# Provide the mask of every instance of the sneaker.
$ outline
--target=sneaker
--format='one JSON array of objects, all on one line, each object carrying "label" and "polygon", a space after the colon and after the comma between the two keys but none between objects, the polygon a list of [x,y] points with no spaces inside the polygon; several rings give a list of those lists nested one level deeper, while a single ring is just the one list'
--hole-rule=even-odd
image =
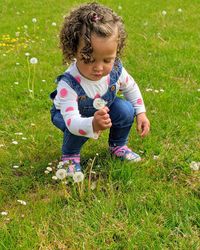
[{"label": "sneaker", "polygon": [[73,155],[67,156],[69,155],[63,155],[62,158],[63,164],[67,169],[67,174],[68,176],[72,176],[77,172],[81,172],[80,159],[80,155]]},{"label": "sneaker", "polygon": [[123,160],[135,162],[141,161],[141,157],[130,149],[125,145],[126,146],[121,146],[111,147],[109,148],[110,150],[111,155],[116,157],[120,159],[121,160]]}]

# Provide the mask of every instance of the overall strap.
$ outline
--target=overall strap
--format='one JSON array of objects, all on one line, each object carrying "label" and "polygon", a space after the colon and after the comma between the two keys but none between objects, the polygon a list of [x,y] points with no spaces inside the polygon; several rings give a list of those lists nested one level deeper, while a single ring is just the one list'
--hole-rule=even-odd
[{"label": "overall strap", "polygon": [[122,64],[120,60],[118,59],[116,59],[111,72],[110,73],[110,85],[116,84],[119,79],[120,76],[122,72]]}]

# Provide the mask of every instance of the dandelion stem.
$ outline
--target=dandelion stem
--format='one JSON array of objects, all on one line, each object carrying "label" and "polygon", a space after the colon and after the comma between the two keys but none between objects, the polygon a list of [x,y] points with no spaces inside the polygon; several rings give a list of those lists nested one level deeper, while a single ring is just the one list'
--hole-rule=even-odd
[{"label": "dandelion stem", "polygon": [[27,57],[28,71],[28,91],[30,91],[30,69],[29,58]]},{"label": "dandelion stem", "polygon": [[91,180],[92,170],[94,163],[96,159],[96,156],[95,156],[91,164],[89,171],[88,185],[88,189],[90,192],[91,186]]},{"label": "dandelion stem", "polygon": [[33,66],[33,73],[32,86],[32,98],[34,98],[34,89],[35,75],[35,63]]}]

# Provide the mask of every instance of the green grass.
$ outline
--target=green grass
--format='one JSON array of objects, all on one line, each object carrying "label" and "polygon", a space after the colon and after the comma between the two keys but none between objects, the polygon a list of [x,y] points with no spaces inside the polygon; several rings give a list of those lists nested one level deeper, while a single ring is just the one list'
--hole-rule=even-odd
[{"label": "green grass", "polygon": [[[55,87],[54,78],[66,68],[62,65],[62,58],[57,37],[63,18],[70,8],[77,5],[81,1],[42,1],[2,0],[0,16],[0,91],[1,95],[0,114],[0,212],[7,211],[8,215],[0,215],[0,249],[124,249],[200,249],[200,232],[199,171],[191,171],[189,164],[193,161],[200,162],[200,139],[199,100],[200,76],[199,31],[200,23],[199,14],[200,2],[196,0],[188,1],[127,0],[121,2],[122,10],[118,9],[118,2],[111,0],[101,2],[111,7],[123,17],[128,34],[128,42],[123,58],[123,63],[138,83],[143,94],[151,124],[151,134],[142,141],[133,127],[130,137],[129,144],[136,152],[140,152],[144,159],[141,163],[130,164],[113,161],[107,153],[106,144],[108,133],[104,132],[98,141],[90,140],[85,146],[82,153],[82,165],[86,169],[90,163],[90,159],[96,158],[93,167],[96,173],[92,175],[92,185],[97,184],[94,190],[90,190],[88,179],[89,171],[85,169],[85,180],[83,186],[78,186],[69,180],[67,186],[52,180],[60,155],[60,148],[62,141],[62,134],[51,124],[49,112],[51,104],[48,95]],[[34,98],[31,98],[28,88],[29,75],[26,52],[30,52],[30,57],[36,57],[39,61],[35,68],[35,85]],[[44,172],[51,161],[54,172],[45,176]],[[30,80],[33,81],[33,65],[30,65]],[[27,202],[25,207],[16,200],[23,200]],[[37,21],[34,26],[31,19],[35,17]],[[16,38],[16,32],[20,32],[17,41],[12,39]],[[162,15],[163,10],[167,10],[167,16]],[[17,145],[12,144],[12,140],[18,141]],[[153,92],[162,88],[164,92]],[[154,89],[147,93],[146,88]],[[52,26],[52,22],[56,22],[57,26]],[[10,35],[7,41],[4,35]],[[24,135],[15,135],[20,131]],[[18,165],[17,170],[12,167]],[[177,12],[180,7],[182,12]],[[154,159],[155,154],[158,158]]]}]

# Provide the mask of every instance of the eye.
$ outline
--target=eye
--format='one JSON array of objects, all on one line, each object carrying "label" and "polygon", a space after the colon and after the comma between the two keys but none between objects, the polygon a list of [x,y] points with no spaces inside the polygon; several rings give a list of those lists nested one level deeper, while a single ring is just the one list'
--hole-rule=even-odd
[{"label": "eye", "polygon": [[113,61],[110,59],[104,59],[104,63],[111,63]]}]

